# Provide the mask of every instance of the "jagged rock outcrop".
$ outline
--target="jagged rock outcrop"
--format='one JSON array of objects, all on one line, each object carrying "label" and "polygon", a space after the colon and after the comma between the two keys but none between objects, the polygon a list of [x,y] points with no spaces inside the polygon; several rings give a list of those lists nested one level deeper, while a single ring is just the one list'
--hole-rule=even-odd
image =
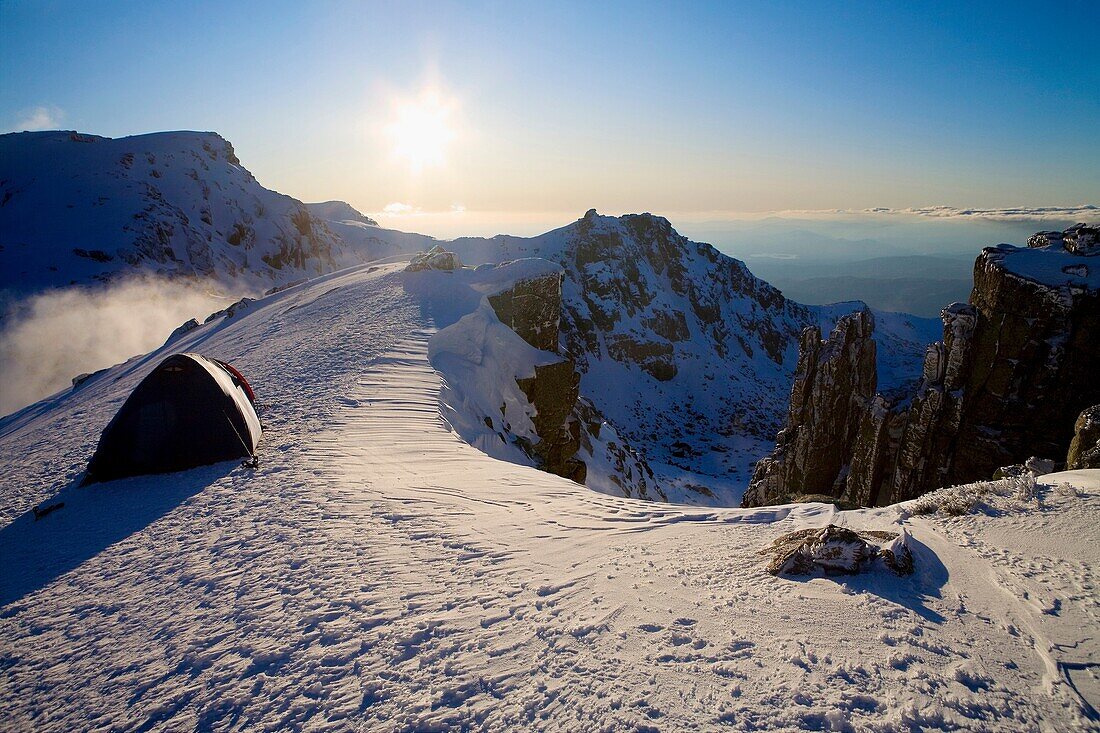
[{"label": "jagged rock outcrop", "polygon": [[1095,405],[1082,411],[1074,426],[1074,435],[1067,454],[1066,465],[1066,470],[1089,469],[1100,469],[1100,405]]},{"label": "jagged rock outcrop", "polygon": [[[1008,245],[986,248],[976,260],[970,304],[955,303],[943,310],[944,337],[926,351],[922,380],[915,394],[893,403],[881,395],[865,401],[862,374],[846,360],[837,360],[834,365],[851,370],[849,403],[832,394],[833,412],[805,411],[806,380],[795,379],[787,430],[780,434],[776,451],[759,463],[743,502],[746,507],[783,500],[796,493],[823,493],[863,505],[882,505],[913,498],[940,487],[988,478],[1000,467],[1021,462],[1031,456],[1057,456],[1069,441],[1081,410],[1100,401],[1100,380],[1095,379],[1100,357],[1100,260],[1095,227],[1077,225],[1062,232],[1041,232],[1030,239],[1028,249]],[[805,455],[819,454],[830,479],[807,475]],[[800,361],[819,359],[820,346],[804,341]],[[858,429],[849,441],[853,404],[858,404]],[[849,468],[839,481],[831,472],[839,460]],[[846,343],[847,335],[833,333],[839,344]]]},{"label": "jagged rock outcrop", "polygon": [[841,318],[828,339],[823,341],[817,327],[808,327],[802,332],[799,354],[785,427],[779,434],[775,451],[757,465],[744,501],[747,506],[782,503],[797,494],[825,494],[838,497],[843,491],[851,458],[851,447],[863,425],[864,416],[876,393],[876,346],[872,337],[874,316],[864,309]]}]

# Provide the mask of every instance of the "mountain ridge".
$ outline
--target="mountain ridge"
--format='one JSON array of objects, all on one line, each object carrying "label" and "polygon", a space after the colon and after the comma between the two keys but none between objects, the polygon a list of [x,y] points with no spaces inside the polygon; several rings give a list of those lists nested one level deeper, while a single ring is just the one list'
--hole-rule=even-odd
[{"label": "mountain ridge", "polygon": [[[649,213],[602,217],[593,208],[576,221],[534,237],[462,237],[444,243],[468,264],[496,263],[532,257],[547,259],[563,268],[561,347],[581,372],[581,393],[649,460],[668,499],[693,503],[736,504],[756,460],[770,449],[797,358],[798,335],[807,324],[829,329],[844,314],[866,308],[861,302],[804,307],[754,275],[743,262],[678,234],[667,219]],[[26,249],[25,240],[34,237],[62,260],[50,274],[55,282],[75,280],[64,267],[76,263],[91,283],[143,268],[176,277],[207,276],[232,286],[267,290],[362,262],[405,258],[440,243],[432,237],[384,229],[343,201],[308,204],[263,188],[239,162],[230,143],[213,133],[164,133],[120,139],[84,138],[75,133],[35,133],[4,136],[0,144],[13,150],[22,141],[32,150],[3,182],[7,202],[0,210],[1,258]],[[900,314],[879,314],[880,364],[885,389],[918,378],[923,347],[938,336],[937,323]],[[92,231],[121,236],[121,244],[80,248],[104,252],[104,262],[70,253],[65,235],[82,216],[96,220]],[[78,173],[47,198],[41,192],[46,179],[30,170],[46,149],[62,161],[49,174]],[[35,231],[34,212],[47,205],[58,207],[66,227]],[[135,216],[162,236],[133,242],[127,226]],[[187,253],[189,258],[160,256],[160,246]],[[74,200],[75,213],[60,201]]]}]

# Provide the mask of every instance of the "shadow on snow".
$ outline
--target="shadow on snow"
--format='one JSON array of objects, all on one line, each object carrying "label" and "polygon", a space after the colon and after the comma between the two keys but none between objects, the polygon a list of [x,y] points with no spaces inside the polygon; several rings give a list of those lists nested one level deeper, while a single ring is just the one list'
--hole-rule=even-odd
[{"label": "shadow on snow", "polygon": [[28,511],[0,530],[0,617],[8,616],[19,609],[10,607],[30,594],[43,588],[112,545],[147,527],[239,466],[239,461],[233,460],[176,473],[141,476],[79,487],[79,476],[57,494],[38,506],[43,508],[63,501],[65,506],[36,521],[33,511]]},{"label": "shadow on snow", "polygon": [[898,577],[877,563],[875,570],[855,575],[829,575],[781,576],[788,580],[804,582],[816,577],[825,577],[838,583],[853,593],[865,592],[873,594],[909,609],[929,622],[940,624],[945,620],[944,616],[926,605],[929,598],[941,599],[941,589],[948,581],[949,571],[933,550],[911,536],[908,543],[914,559],[914,573],[908,577]]}]

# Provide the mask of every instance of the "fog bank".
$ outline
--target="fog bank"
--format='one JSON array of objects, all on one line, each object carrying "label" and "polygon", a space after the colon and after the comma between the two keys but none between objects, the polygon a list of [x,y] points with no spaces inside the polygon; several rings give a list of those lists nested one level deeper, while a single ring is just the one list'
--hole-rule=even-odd
[{"label": "fog bank", "polygon": [[96,288],[76,287],[49,291],[21,300],[7,303],[0,321],[0,372],[3,376],[3,388],[0,392],[0,415],[6,415],[71,385],[72,376],[108,367],[160,346],[174,329],[190,318],[197,317],[200,321],[210,313],[225,307],[238,298],[215,293],[212,287],[184,281],[142,277],[124,280]]}]

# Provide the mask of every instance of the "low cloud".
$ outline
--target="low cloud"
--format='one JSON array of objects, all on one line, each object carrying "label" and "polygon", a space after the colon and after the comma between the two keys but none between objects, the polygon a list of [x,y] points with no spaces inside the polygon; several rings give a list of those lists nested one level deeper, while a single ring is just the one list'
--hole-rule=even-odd
[{"label": "low cloud", "polygon": [[409,204],[401,202],[393,202],[386,205],[383,209],[381,213],[389,215],[400,215],[418,213],[420,209]]},{"label": "low cloud", "polygon": [[174,329],[190,318],[203,317],[228,305],[233,299],[217,295],[194,283],[150,278],[120,281],[98,289],[76,287],[50,291],[9,304],[0,321],[0,371],[5,383],[0,395],[0,415],[8,414],[69,386],[73,376],[113,365],[160,346]]},{"label": "low cloud", "polygon": [[64,112],[56,107],[40,106],[21,111],[18,121],[6,131],[13,132],[51,130],[59,128],[64,117]]},{"label": "low cloud", "polygon": [[942,206],[918,207],[902,209],[876,208],[864,210],[868,214],[912,214],[936,218],[984,219],[1000,221],[1041,221],[1051,219],[1061,220],[1072,219],[1083,221],[1093,221],[1100,217],[1100,207],[1093,205],[1084,205],[1057,207],[1018,207],[985,209]]}]

